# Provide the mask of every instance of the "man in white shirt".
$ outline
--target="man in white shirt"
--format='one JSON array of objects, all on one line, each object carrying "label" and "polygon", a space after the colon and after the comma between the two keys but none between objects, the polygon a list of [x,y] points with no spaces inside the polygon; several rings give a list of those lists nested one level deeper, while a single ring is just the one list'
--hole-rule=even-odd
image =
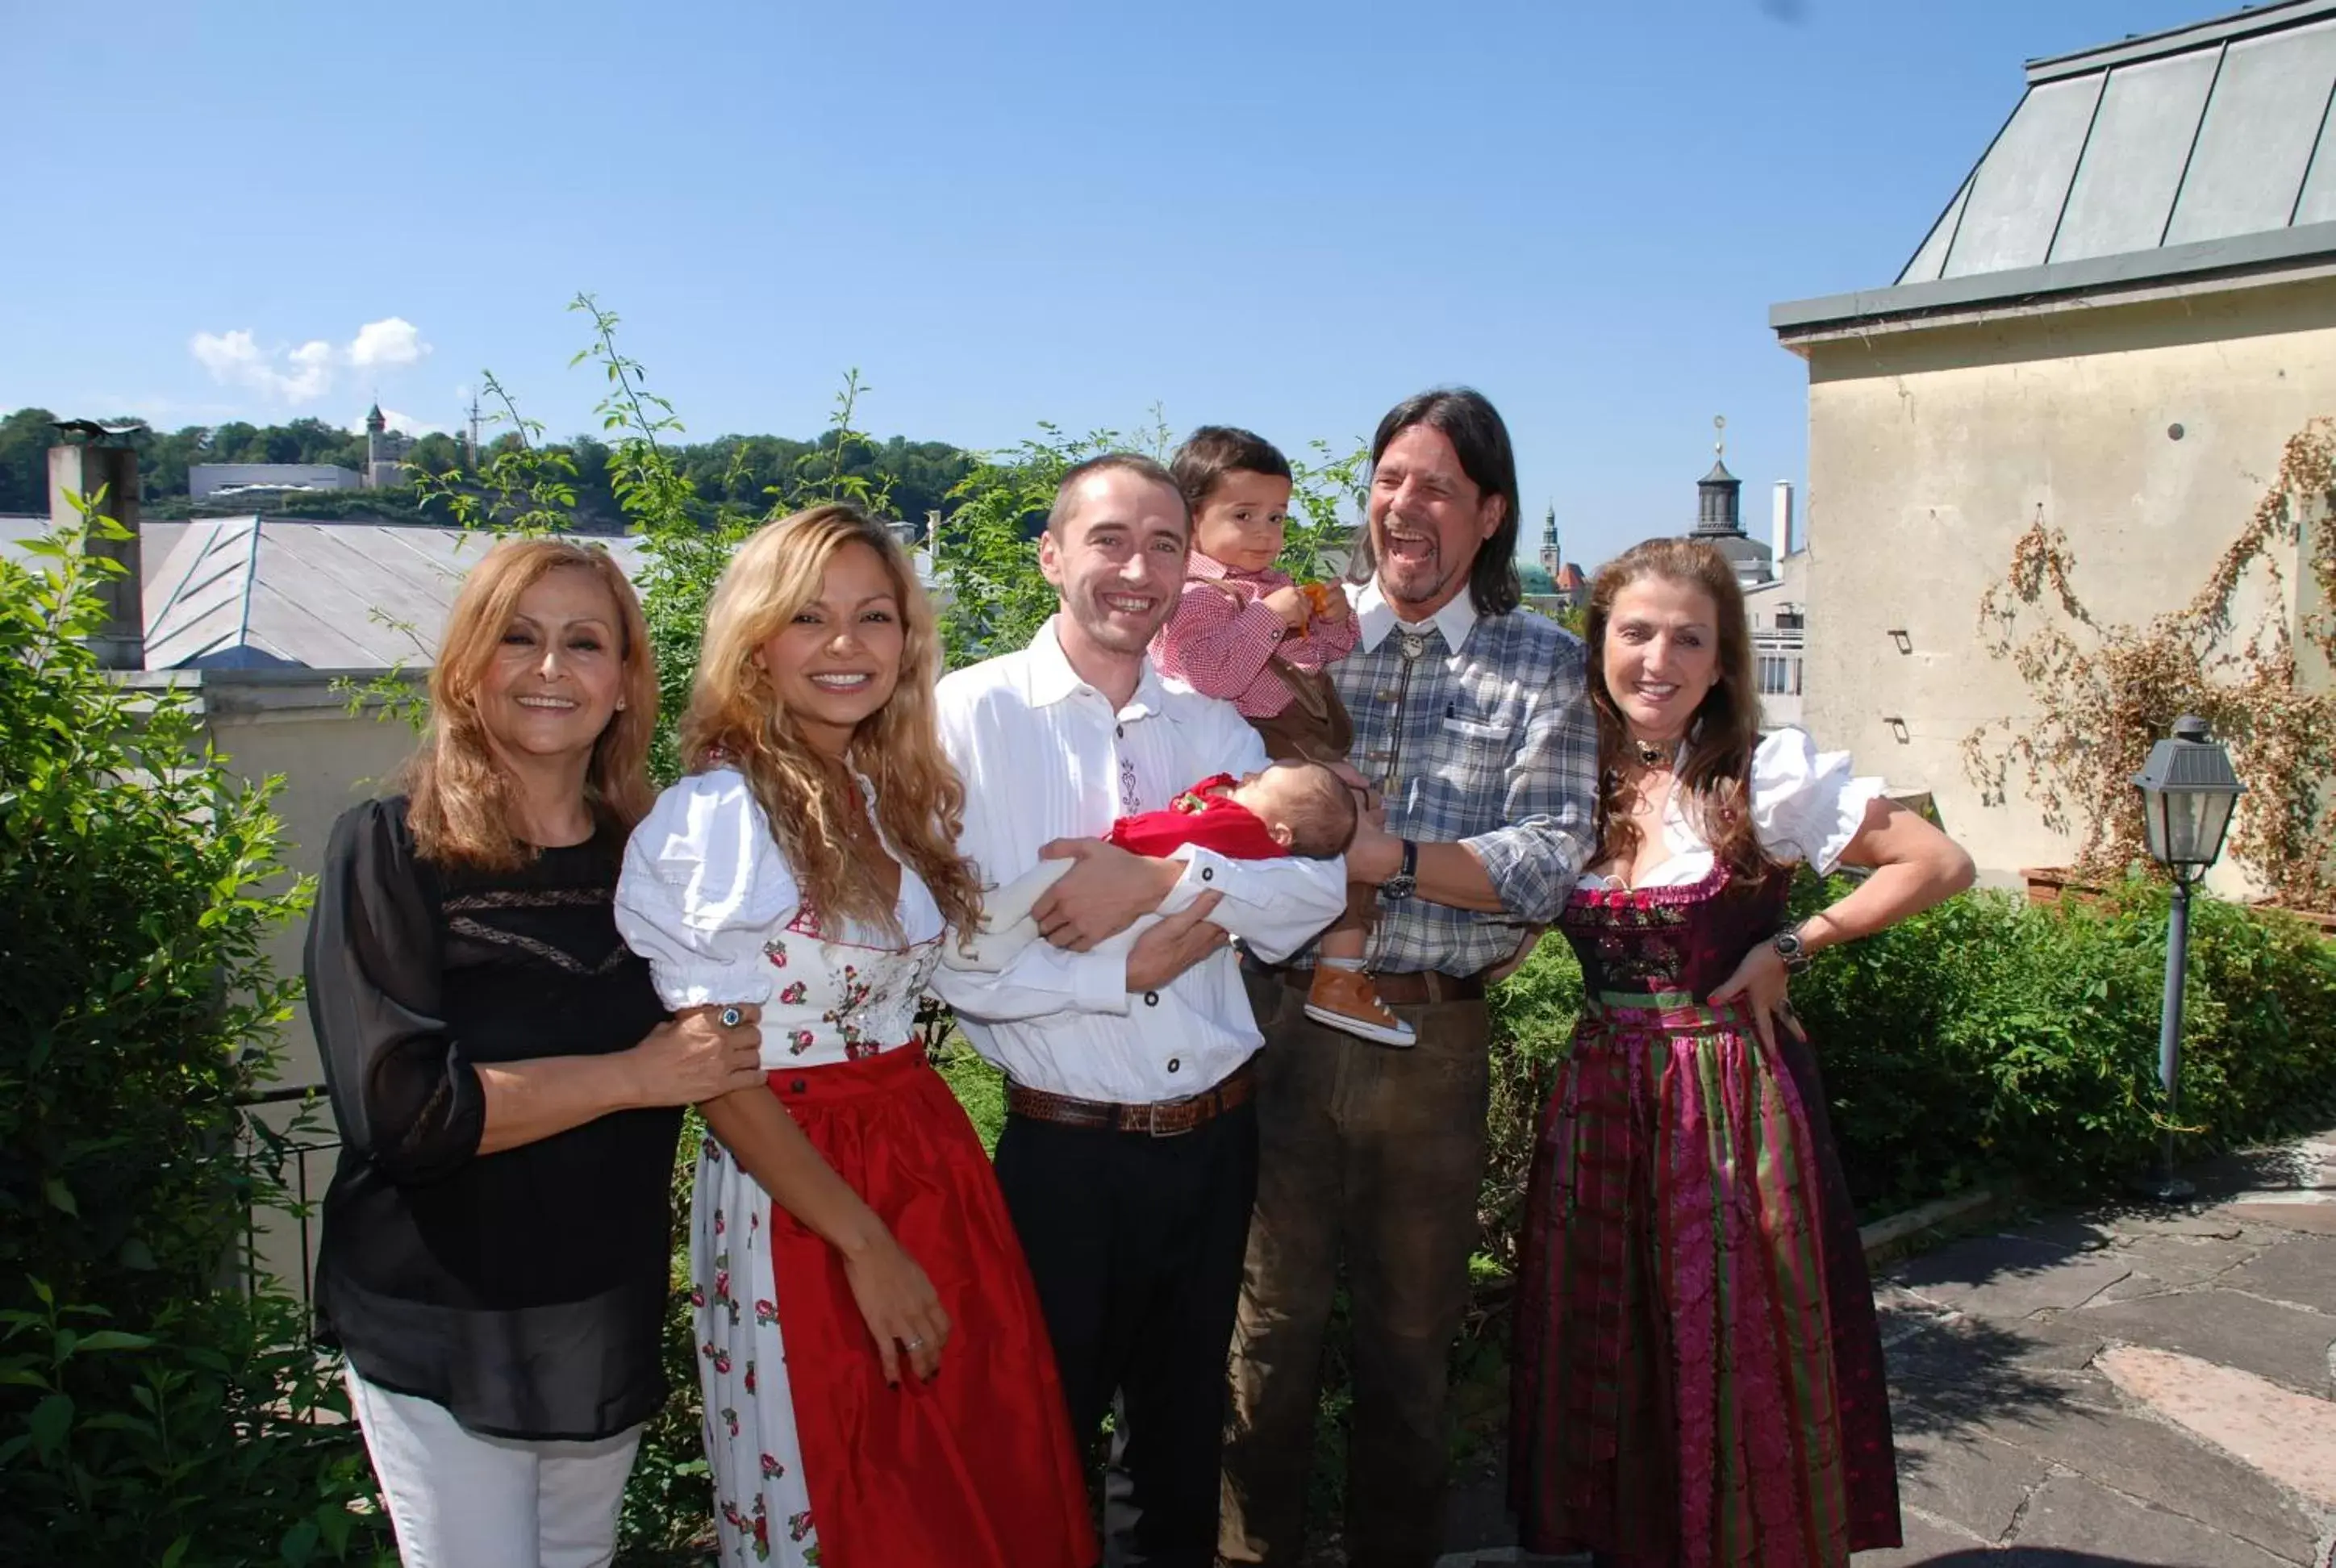
[{"label": "man in white shirt", "polygon": [[[1264,767],[1263,745],[1232,706],[1162,683],[1144,650],[1179,600],[1190,537],[1190,511],[1168,472],[1151,459],[1116,453],[1082,463],[1065,477],[1039,544],[1040,565],[1061,606],[1027,648],[946,677],[936,693],[943,744],[968,785],[963,847],[990,886],[1012,881],[1046,856],[1079,861],[1032,911],[1045,936],[998,974],[939,969],[934,983],[978,1050],[1008,1075],[1007,1115],[996,1165],[1047,1318],[1077,1440],[1091,1440],[1107,1407],[1115,1417],[1104,1510],[1106,1563],[1210,1568],[1217,1544],[1226,1365],[1258,1169],[1251,1057],[1261,1042],[1228,936],[1271,962],[1295,952],[1344,908],[1345,872],[1339,860],[1234,861],[1192,845],[1154,861],[1102,842],[1114,818],[1163,806],[1202,777]],[[1118,957],[1090,950],[1153,911],[1165,915]]]}]

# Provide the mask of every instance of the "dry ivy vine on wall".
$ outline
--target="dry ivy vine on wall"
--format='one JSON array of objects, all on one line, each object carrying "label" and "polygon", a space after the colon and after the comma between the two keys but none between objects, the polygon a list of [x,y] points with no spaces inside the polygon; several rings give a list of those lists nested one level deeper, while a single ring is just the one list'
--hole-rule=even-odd
[{"label": "dry ivy vine on wall", "polygon": [[[2103,624],[2088,612],[2074,589],[2075,557],[2065,533],[2039,516],[2014,546],[2009,573],[1981,599],[1981,633],[1990,657],[2011,659],[2034,700],[2030,716],[1981,726],[1963,740],[1965,769],[1990,805],[2005,802],[2010,771],[2018,767],[2049,828],[2079,839],[2074,869],[2081,875],[2115,874],[2147,857],[2138,794],[2131,783],[2154,744],[2186,712],[2206,718],[2247,784],[2227,852],[2276,902],[2321,911],[2336,905],[2336,813],[2327,790],[2336,768],[2336,689],[2302,687],[2296,634],[2325,661],[2336,658],[2336,418],[2313,419],[2286,443],[2276,476],[2250,519],[2187,606],[2138,624]],[[2297,592],[2281,568],[2281,546],[2302,546],[2301,570],[2319,589],[2319,608],[2298,618]],[[2258,571],[2268,590],[2260,615],[2242,629],[2233,606],[2242,582]],[[2031,612],[2052,618],[2039,627],[2022,624]]]}]

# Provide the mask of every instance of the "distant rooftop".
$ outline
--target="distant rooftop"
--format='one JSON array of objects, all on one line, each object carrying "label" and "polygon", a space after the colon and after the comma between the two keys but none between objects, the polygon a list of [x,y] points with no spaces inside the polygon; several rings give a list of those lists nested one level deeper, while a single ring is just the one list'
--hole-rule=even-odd
[{"label": "distant rooftop", "polygon": [[[371,669],[429,665],[461,580],[496,541],[490,534],[449,528],[290,521],[252,516],[192,521],[166,533],[162,524],[141,529],[147,669],[281,667]],[[619,538],[588,541],[607,547],[630,576],[638,571],[639,541]]]},{"label": "distant rooftop", "polygon": [[2027,63],[2027,91],[1891,287],[1776,306],[1770,325],[1786,333],[1862,318],[1972,307],[2103,287],[2125,287],[2336,259],[2336,0],[2280,0],[2184,28]]},{"label": "distant rooftop", "polygon": [[[140,531],[146,669],[377,669],[429,666],[461,582],[496,541],[492,533],[446,527],[284,519],[255,516],[141,523]],[[0,514],[0,550],[15,556],[48,531],[49,519],[33,514]],[[640,538],[579,535],[576,542],[605,548],[637,582],[644,559]],[[933,587],[929,552],[911,552],[920,580]]]}]

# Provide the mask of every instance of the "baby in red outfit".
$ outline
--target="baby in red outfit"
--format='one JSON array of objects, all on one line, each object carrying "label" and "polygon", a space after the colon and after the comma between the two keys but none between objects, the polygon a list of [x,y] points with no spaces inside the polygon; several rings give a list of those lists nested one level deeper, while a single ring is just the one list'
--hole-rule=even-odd
[{"label": "baby in red outfit", "polygon": [[[1289,858],[1332,859],[1344,853],[1355,835],[1359,816],[1353,794],[1337,774],[1318,763],[1282,760],[1240,779],[1223,774],[1201,781],[1181,794],[1165,809],[1119,818],[1106,835],[1107,841],[1134,853],[1162,859],[1190,844],[1237,861]],[[1031,908],[1076,862],[1067,858],[1044,861],[1028,873],[985,896],[983,930],[966,943],[943,942],[943,962],[957,969],[1000,971],[1040,935]],[[1159,911],[1097,946],[1096,951],[1123,952],[1163,914],[1178,912],[1178,897],[1173,892]]]}]

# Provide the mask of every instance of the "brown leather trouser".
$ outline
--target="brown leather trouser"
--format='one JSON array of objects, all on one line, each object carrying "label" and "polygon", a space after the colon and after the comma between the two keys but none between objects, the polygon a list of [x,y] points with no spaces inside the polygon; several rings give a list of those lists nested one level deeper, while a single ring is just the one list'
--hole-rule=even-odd
[{"label": "brown leather trouser", "polygon": [[1488,1017],[1482,999],[1398,1008],[1419,1035],[1416,1046],[1397,1051],[1311,1024],[1302,1012],[1303,995],[1268,973],[1244,969],[1267,1045],[1259,1056],[1260,1188],[1249,1240],[1232,1355],[1233,1430],[1226,1452],[1219,1554],[1228,1563],[1295,1564],[1299,1559],[1325,1335],[1343,1252],[1350,1292],[1354,1375],[1345,1533],[1347,1561],[1357,1568],[1426,1568],[1440,1553],[1448,1446],[1445,1422],[1449,1355],[1468,1300],[1467,1261],[1477,1239],[1476,1208],[1485,1158]]},{"label": "brown leather trouser", "polygon": [[[1263,742],[1270,759],[1348,762],[1353,738],[1352,723],[1327,676],[1295,669],[1277,657],[1270,667],[1291,688],[1292,701],[1279,714],[1247,720]],[[1350,882],[1347,908],[1329,931],[1358,930],[1368,933],[1379,908],[1374,885]]]}]

